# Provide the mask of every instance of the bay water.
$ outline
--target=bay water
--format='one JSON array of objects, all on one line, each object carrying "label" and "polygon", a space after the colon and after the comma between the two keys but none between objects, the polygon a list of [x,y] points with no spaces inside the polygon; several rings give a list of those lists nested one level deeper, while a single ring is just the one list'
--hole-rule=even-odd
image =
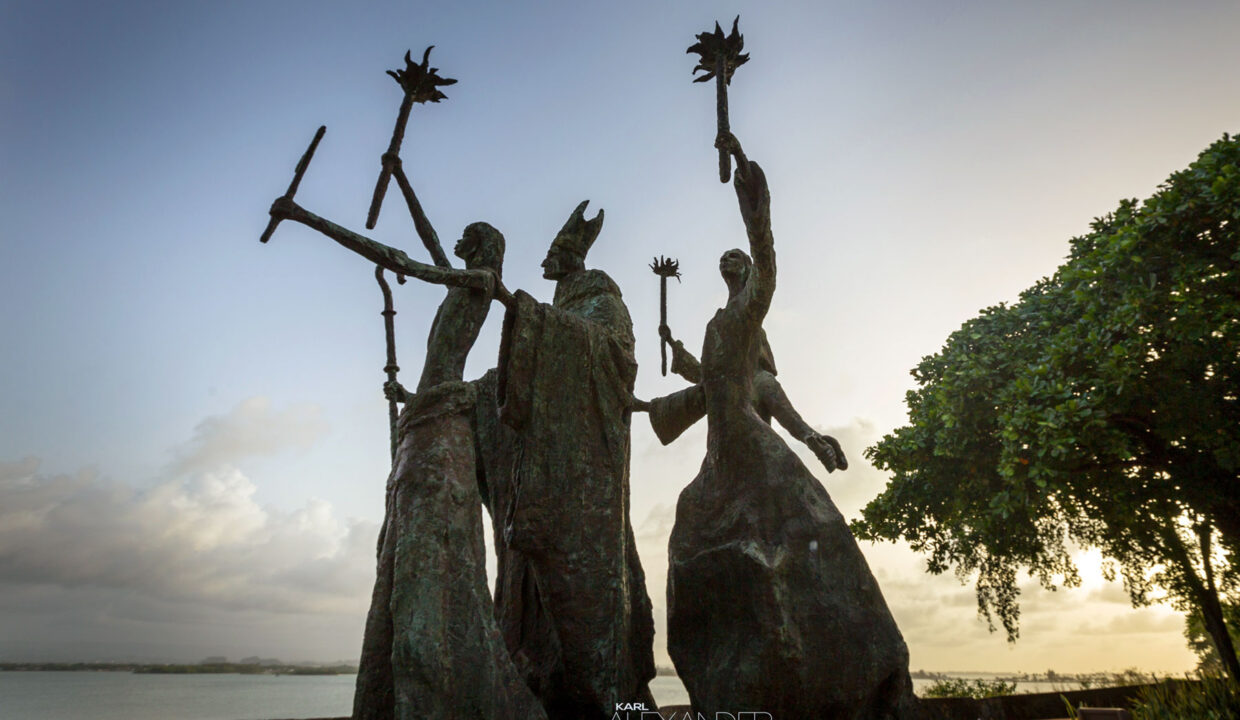
[{"label": "bay water", "polygon": [[[217,674],[139,674],[117,671],[43,672],[33,671],[0,672],[0,720],[259,720],[346,717],[351,714],[356,675],[316,676]],[[653,695],[662,704],[687,704],[689,698],[678,678],[659,675],[651,684]]]},{"label": "bay water", "polygon": [[[66,672],[0,671],[0,720],[261,720],[347,717],[351,712],[356,675],[316,676],[216,674],[138,674],[116,671]],[[660,705],[688,704],[688,695],[678,677],[658,676],[651,683],[652,694]],[[1075,689],[1075,684],[1019,683],[1017,692],[1045,692]],[[932,681],[914,679],[915,691],[923,690]]]}]

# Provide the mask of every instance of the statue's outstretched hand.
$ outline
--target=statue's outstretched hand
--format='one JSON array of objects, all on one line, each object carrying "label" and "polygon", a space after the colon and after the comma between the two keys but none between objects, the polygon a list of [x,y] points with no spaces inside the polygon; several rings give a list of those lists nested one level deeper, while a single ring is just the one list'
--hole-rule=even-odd
[{"label": "statue's outstretched hand", "polygon": [[725,151],[735,158],[737,165],[737,171],[743,175],[748,173],[749,167],[749,162],[742,149],[739,141],[734,134],[729,131],[723,131],[718,134],[715,141],[715,148]]},{"label": "statue's outstretched hand", "polygon": [[659,335],[662,340],[669,343],[673,343],[674,341],[670,329],[670,327],[665,324],[661,324],[658,329]]},{"label": "statue's outstretched hand", "polygon": [[296,215],[301,208],[290,198],[286,196],[280,196],[273,202],[269,211],[269,215],[280,220],[288,219]]},{"label": "statue's outstretched hand", "polygon": [[714,144],[717,149],[725,151],[739,159],[744,157],[739,141],[733,133],[725,130],[718,133]]},{"label": "statue's outstretched hand", "polygon": [[848,466],[846,458],[838,441],[832,437],[815,432],[804,439],[805,444],[810,448],[822,463],[829,473],[837,469],[846,470]]},{"label": "statue's outstretched hand", "polygon": [[483,288],[489,297],[500,302],[506,307],[511,307],[515,303],[515,299],[511,292],[509,292],[502,282],[499,275],[494,269],[488,268],[482,268],[482,269],[467,271],[473,273],[478,273],[483,279]]},{"label": "statue's outstretched hand", "polygon": [[385,397],[390,401],[394,401],[404,403],[408,402],[412,396],[403,386],[399,381],[391,380],[384,383],[383,389]]}]

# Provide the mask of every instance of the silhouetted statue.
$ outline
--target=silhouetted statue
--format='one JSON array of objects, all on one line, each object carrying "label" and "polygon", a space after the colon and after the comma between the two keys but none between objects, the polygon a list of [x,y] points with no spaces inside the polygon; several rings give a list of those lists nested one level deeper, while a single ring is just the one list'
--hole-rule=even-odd
[{"label": "silhouetted statue", "polygon": [[681,431],[699,401],[708,421],[707,453],[698,476],[681,492],[669,546],[668,609],[668,648],[696,712],[712,718],[716,713],[767,712],[777,718],[890,718],[915,716],[907,649],[877,585],[844,520],[821,485],[761,415],[773,416],[813,449],[829,470],[846,464],[834,440],[810,431],[788,403],[773,376],[773,361],[761,326],[775,290],[775,255],[770,225],[769,192],[761,167],[746,159],[735,137],[725,131],[716,143],[736,158],[734,185],[749,239],[751,264],[740,250],[726,252],[719,263],[730,297],[706,327],[698,388],[650,402],[651,422],[669,440]]},{"label": "silhouetted statue", "polygon": [[504,237],[486,222],[468,225],[454,251],[466,264],[465,271],[414,262],[401,252],[352,232],[299,207],[286,197],[272,205],[272,218],[297,220],[387,269],[425,281],[451,286],[431,326],[422,376],[413,395],[392,380],[384,386],[388,396],[406,403],[399,419],[398,445],[387,487],[386,513],[379,541],[377,576],[365,633],[352,715],[357,720],[452,718],[522,720],[545,717],[541,705],[517,673],[497,626],[485,574],[485,552],[472,422],[476,399],[475,385],[461,381],[464,364],[486,318],[499,281],[504,252]]},{"label": "silhouetted statue", "polygon": [[[847,460],[837,440],[814,430],[794,408],[776,377],[775,363],[764,331],[759,327],[759,345],[758,368],[754,375],[752,405],[763,421],[769,425],[773,417],[795,438],[804,443],[818,458],[828,472],[847,469]],[[695,384],[683,391],[656,400],[658,407],[650,407],[650,420],[657,437],[665,446],[674,440],[685,430],[705,415],[705,397],[701,382],[701,364],[679,341],[674,339],[669,328],[664,324],[660,329],[660,336],[673,348],[672,372]],[[720,261],[721,273],[729,287],[743,287],[752,269],[752,259],[738,248],[726,252]]]},{"label": "silhouetted statue", "polygon": [[556,281],[553,304],[541,303],[519,290],[505,316],[499,366],[480,380],[476,421],[484,491],[493,520],[498,556],[496,608],[500,626],[516,664],[553,719],[612,718],[616,702],[641,702],[654,709],[647,682],[654,677],[652,613],[629,519],[630,400],[636,369],[632,323],[618,287],[605,272],[584,268],[585,256],[601,231],[603,212],[586,221],[584,201],[576,208],[554,240],[542,265],[545,278]]}]

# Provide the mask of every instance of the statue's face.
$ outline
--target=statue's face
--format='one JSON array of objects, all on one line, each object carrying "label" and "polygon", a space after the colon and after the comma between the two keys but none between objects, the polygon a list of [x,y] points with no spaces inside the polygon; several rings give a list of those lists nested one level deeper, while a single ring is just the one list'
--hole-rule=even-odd
[{"label": "statue's face", "polygon": [[561,248],[552,246],[542,264],[544,279],[558,280],[564,277],[577,268],[579,264],[574,256]]},{"label": "statue's face", "polygon": [[748,272],[749,262],[743,251],[735,249],[726,252],[720,257],[719,266],[721,275],[728,284],[738,283],[743,284]]},{"label": "statue's face", "polygon": [[465,261],[467,268],[489,267],[498,271],[502,265],[505,245],[503,236],[497,229],[485,222],[475,222],[466,227],[454,248],[454,254]]},{"label": "statue's face", "polygon": [[459,258],[469,263],[478,249],[480,244],[480,239],[474,231],[469,228],[467,228],[454,247],[454,254]]}]

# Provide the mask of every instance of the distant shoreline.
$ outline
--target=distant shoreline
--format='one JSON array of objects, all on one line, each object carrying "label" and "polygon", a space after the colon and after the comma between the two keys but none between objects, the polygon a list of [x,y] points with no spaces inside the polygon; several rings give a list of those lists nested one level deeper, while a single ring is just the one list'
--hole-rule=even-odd
[{"label": "distant shoreline", "polygon": [[140,663],[0,663],[0,672],[10,671],[65,672],[128,672],[142,674],[234,674],[267,675],[300,675],[313,676],[357,674],[357,667],[348,665],[298,665],[276,664],[221,663],[169,664]]}]

